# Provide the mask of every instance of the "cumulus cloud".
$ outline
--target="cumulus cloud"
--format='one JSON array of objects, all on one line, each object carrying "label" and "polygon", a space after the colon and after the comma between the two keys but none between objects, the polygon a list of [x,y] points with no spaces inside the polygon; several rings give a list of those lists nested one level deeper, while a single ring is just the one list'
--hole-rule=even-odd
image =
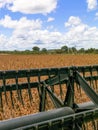
[{"label": "cumulus cloud", "polygon": [[57,6],[57,0],[0,0],[0,8],[4,7],[4,6],[8,7],[6,8],[10,10],[13,12],[19,12],[27,14],[38,14],[36,13],[46,14],[51,12],[55,10]]},{"label": "cumulus cloud", "polygon": [[1,25],[6,28],[19,29],[37,29],[41,28],[42,24],[42,21],[38,19],[34,20],[29,20],[25,17],[23,17],[18,20],[11,20],[13,19],[9,16],[7,15],[2,19],[0,21],[0,25]]},{"label": "cumulus cloud", "polygon": [[61,36],[61,33],[59,32],[53,31],[55,32],[50,32],[47,30],[42,30],[42,23],[43,23],[42,21],[38,19],[34,20],[30,20],[24,17],[22,17],[22,18],[18,20],[14,20],[9,16],[6,15],[3,19],[0,20],[0,26],[4,27],[5,28],[9,28],[13,29],[11,37],[6,39],[5,37],[2,37],[2,40],[0,40],[0,44],[2,43],[8,47],[9,48],[5,48],[3,45],[4,50],[7,49],[16,50],[14,49],[22,50],[29,49],[33,47],[34,45],[38,44],[38,40],[40,45],[39,45],[41,48],[44,47],[44,46],[49,48],[49,44],[50,46],[50,48],[54,46],[54,47],[59,46],[54,44],[56,43],[60,40]]},{"label": "cumulus cloud", "polygon": [[81,19],[79,17],[69,16],[71,17],[67,20],[69,21],[65,23],[66,28],[67,27],[80,25],[79,24],[81,23]]},{"label": "cumulus cloud", "polygon": [[3,46],[3,42],[4,44],[6,40],[6,37],[2,34],[0,34],[0,40]]},{"label": "cumulus cloud", "polygon": [[[3,19],[0,20],[0,26],[4,27],[5,28],[13,29],[12,34],[10,38],[7,38],[2,35],[1,34],[0,41],[0,46],[2,46],[0,49],[2,49],[2,47],[4,47],[4,49],[8,49],[10,48],[12,50],[16,48],[17,49],[21,49],[19,50],[26,48],[27,46],[30,47],[30,45],[29,44],[34,42],[32,38],[31,41],[30,42],[30,38],[34,37],[32,35],[34,34],[30,32],[34,32],[36,30],[40,30],[42,26],[42,21],[38,19],[34,20],[30,20],[25,17],[23,17],[18,20],[13,20],[10,16],[6,15]],[[7,46],[5,47],[1,45],[3,44]],[[6,48],[7,47],[9,48]]]},{"label": "cumulus cloud", "polygon": [[7,37],[5,35],[1,34],[0,35],[0,50],[2,50],[6,49],[4,50],[8,49],[7,44]]},{"label": "cumulus cloud", "polygon": [[97,4],[97,0],[87,0],[88,8],[89,10],[93,10],[97,8],[98,2]]},{"label": "cumulus cloud", "polygon": [[[9,50],[10,47],[10,50],[21,50],[32,49],[33,46],[38,46],[41,48],[45,48],[49,49],[54,48],[59,48],[62,46],[66,45],[70,47],[71,47],[75,46],[79,48],[79,46],[86,48],[92,48],[90,47],[98,48],[98,42],[97,44],[98,38],[98,28],[96,27],[91,27],[86,24],[85,25],[79,17],[77,17],[73,16],[69,17],[68,21],[65,22],[65,31],[67,27],[67,31],[66,31],[62,33],[58,31],[50,31],[47,29],[43,29],[42,25],[43,22],[39,20],[30,20],[24,17],[18,20],[13,20],[8,16],[4,17],[6,18],[0,20],[0,25],[1,25],[6,28],[11,28],[13,29],[12,34],[10,37],[7,37],[1,34],[0,35],[0,49],[3,50]],[[37,25],[38,24],[40,25]]]},{"label": "cumulus cloud", "polygon": [[79,17],[77,17],[71,16],[68,21],[69,22],[65,22],[65,27],[70,27],[68,28],[69,30],[66,34],[66,38],[69,39],[71,45],[72,44],[73,44],[77,46],[81,46],[80,45],[85,48],[95,47],[95,48],[97,47],[98,48],[97,42],[98,40],[98,28],[96,27],[91,27],[86,24],[83,23]]}]

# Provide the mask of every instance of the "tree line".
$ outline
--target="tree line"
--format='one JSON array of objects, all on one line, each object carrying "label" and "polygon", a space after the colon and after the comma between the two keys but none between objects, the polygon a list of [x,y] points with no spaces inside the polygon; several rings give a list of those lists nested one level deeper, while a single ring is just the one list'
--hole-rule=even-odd
[{"label": "tree line", "polygon": [[83,53],[84,54],[89,53],[93,53],[98,54],[98,49],[93,48],[85,49],[84,48],[76,49],[76,47],[69,47],[65,45],[66,46],[63,46],[59,49],[49,49],[43,48],[41,49],[37,46],[35,46],[31,49],[33,50],[28,50],[20,51],[16,50],[12,51],[0,51],[0,53],[15,54],[72,54]]}]

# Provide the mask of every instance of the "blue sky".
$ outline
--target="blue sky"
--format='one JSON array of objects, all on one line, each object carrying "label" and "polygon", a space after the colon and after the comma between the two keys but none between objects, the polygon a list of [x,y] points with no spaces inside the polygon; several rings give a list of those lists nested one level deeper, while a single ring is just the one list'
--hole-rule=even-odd
[{"label": "blue sky", "polygon": [[86,49],[89,48],[98,48],[98,1],[96,0],[44,0],[0,0],[0,50],[25,50],[29,49],[30,50],[35,46],[42,48],[40,49],[45,48],[49,49],[60,48],[65,45],[69,47],[76,47],[77,49],[82,48],[82,47]]}]

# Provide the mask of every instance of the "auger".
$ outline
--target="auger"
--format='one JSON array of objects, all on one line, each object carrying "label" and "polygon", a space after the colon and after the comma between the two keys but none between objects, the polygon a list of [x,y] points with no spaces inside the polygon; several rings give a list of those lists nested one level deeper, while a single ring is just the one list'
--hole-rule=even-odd
[{"label": "auger", "polygon": [[[48,68],[36,69],[22,70],[18,70],[0,71],[0,112],[2,116],[2,120],[0,122],[0,130],[98,130],[98,74],[98,65],[95,65],[91,66],[76,66],[57,68]],[[14,114],[20,111],[25,111],[26,108],[27,111],[31,111],[30,114],[26,115],[21,115],[21,114],[17,117],[14,116]],[[9,115],[6,119],[6,111],[10,111],[10,118]]]}]

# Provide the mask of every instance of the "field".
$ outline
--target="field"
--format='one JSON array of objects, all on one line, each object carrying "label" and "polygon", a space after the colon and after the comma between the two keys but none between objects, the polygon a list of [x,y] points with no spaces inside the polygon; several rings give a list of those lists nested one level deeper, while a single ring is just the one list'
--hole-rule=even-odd
[{"label": "field", "polygon": [[2,55],[4,54],[0,55],[0,70],[12,70],[16,69],[14,70],[25,69],[36,68],[53,67],[71,66],[92,65],[98,64],[98,54],[94,54],[84,55],[85,54],[77,55],[72,54],[74,55]]},{"label": "field", "polygon": [[[55,67],[72,66],[79,66],[94,65],[98,64],[98,54],[91,54],[87,55],[81,54],[82,55],[75,54],[71,55],[65,54],[67,55],[50,55],[52,54],[44,55],[2,55],[4,54],[0,55],[0,70],[18,70],[23,69],[40,68],[48,68]],[[28,98],[26,99],[27,96],[25,90],[23,93],[25,96],[25,107],[23,107],[18,101],[17,103],[15,98],[14,101],[16,104],[15,103],[15,107],[13,110],[10,103],[9,106],[3,101],[4,105],[3,111],[1,108],[0,111],[0,120],[6,119],[18,116],[20,116],[28,114],[37,112],[36,110],[38,109],[38,105],[37,105],[39,101],[37,100],[36,100],[38,97],[35,99],[34,97],[33,102],[36,104],[32,106],[31,107],[29,103],[28,104],[29,100]],[[36,91],[33,90],[33,98],[34,96],[38,96],[36,92]],[[9,103],[10,101],[10,100],[8,95],[7,94]],[[84,100],[86,100],[85,97],[84,95]],[[15,96],[16,96],[14,92],[13,94]],[[4,98],[3,100],[5,100]]]}]

